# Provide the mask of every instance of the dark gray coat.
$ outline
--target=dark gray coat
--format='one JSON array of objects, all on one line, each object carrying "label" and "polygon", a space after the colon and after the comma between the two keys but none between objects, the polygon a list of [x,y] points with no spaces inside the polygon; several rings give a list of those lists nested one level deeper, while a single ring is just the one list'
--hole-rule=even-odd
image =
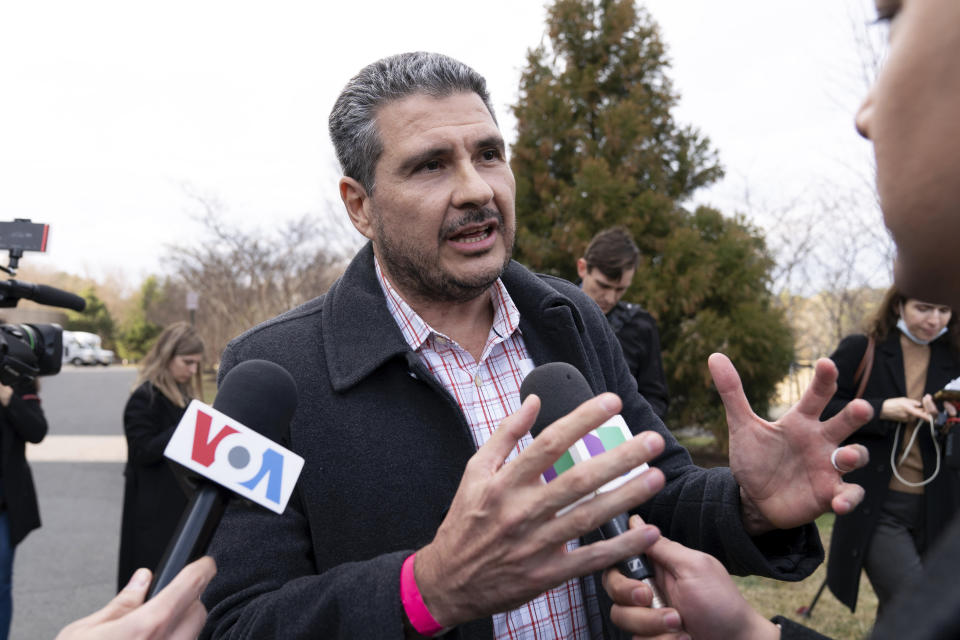
[{"label": "dark gray coat", "polygon": [[134,390],[125,407],[123,417],[124,431],[128,447],[128,460],[124,469],[124,493],[118,565],[118,591],[122,589],[140,566],[156,570],[186,508],[188,500],[163,452],[186,409],[172,403],[152,382],[146,381]]},{"label": "dark gray coat", "polygon": [[[234,503],[228,510],[211,546],[219,572],[203,597],[210,614],[202,637],[261,638],[402,638],[404,617],[399,595],[399,574],[403,558],[431,541],[457,489],[464,467],[475,450],[466,420],[453,398],[439,385],[407,345],[388,310],[374,271],[372,250],[368,244],[327,294],[245,333],[229,345],[222,360],[221,375],[243,359],[264,358],[284,366],[298,382],[299,403],[290,428],[289,446],[307,460],[293,498],[283,516]],[[570,282],[534,274],[512,262],[502,278],[521,314],[520,330],[535,364],[564,360],[582,371],[595,392],[616,391],[624,400],[623,416],[634,431],[654,429],[668,441],[664,454],[655,462],[667,476],[667,488],[637,511],[671,538],[715,555],[732,571],[801,580],[822,561],[822,549],[814,526],[750,539],[741,525],[738,487],[727,469],[704,470],[696,467],[639,394],[608,323],[595,303]],[[449,638],[492,638],[492,620],[485,618],[459,626]],[[608,617],[609,602],[602,602],[607,637],[617,637]]]}]

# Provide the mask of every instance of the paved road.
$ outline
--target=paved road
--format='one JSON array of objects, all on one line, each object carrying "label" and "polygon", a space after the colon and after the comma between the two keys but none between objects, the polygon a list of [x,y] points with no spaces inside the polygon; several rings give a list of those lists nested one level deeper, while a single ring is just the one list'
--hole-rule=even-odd
[{"label": "paved road", "polygon": [[136,372],[135,368],[118,366],[104,367],[76,367],[64,364],[62,371],[56,376],[41,378],[41,396],[44,409],[48,417],[51,435],[122,435],[122,412],[135,380]]},{"label": "paved road", "polygon": [[136,376],[135,369],[119,367],[75,368],[68,365],[56,376],[42,379],[40,393],[50,428],[48,437],[41,445],[28,447],[28,455],[37,487],[43,526],[30,534],[17,549],[14,573],[14,613],[11,638],[27,640],[53,638],[62,626],[103,606],[115,593],[117,555],[122,494],[122,472],[125,449],[122,442],[122,410]]}]

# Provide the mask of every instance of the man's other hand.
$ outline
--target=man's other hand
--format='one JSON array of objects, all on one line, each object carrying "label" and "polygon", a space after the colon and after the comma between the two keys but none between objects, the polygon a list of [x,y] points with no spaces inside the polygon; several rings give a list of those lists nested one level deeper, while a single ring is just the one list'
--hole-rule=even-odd
[{"label": "man's other hand", "polygon": [[808,523],[831,509],[839,515],[849,513],[861,502],[864,492],[861,486],[843,482],[842,474],[865,465],[869,459],[866,449],[860,445],[839,446],[843,440],[866,422],[872,416],[872,407],[864,400],[853,400],[839,414],[822,423],[819,417],[836,390],[837,368],[831,360],[824,358],[816,362],[814,378],[798,403],[774,423],[763,420],[753,412],[744,394],[740,379],[729,358],[716,352],[708,360],[710,371],[725,407],[729,431],[730,468],[741,488],[742,512],[747,531],[754,535],[776,528],[786,529]]}]

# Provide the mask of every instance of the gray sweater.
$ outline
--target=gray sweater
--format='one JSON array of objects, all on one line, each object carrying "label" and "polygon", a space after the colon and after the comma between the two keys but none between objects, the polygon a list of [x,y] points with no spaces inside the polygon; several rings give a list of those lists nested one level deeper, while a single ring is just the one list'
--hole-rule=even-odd
[{"label": "gray sweater", "polygon": [[[476,451],[466,421],[455,400],[442,388],[407,345],[388,310],[375,273],[370,245],[360,251],[344,274],[325,295],[248,331],[230,343],[223,357],[220,376],[243,359],[261,358],[275,361],[293,374],[300,394],[287,445],[305,458],[305,466],[292,500],[282,516],[237,503],[229,508],[211,546],[219,572],[203,597],[210,614],[202,637],[259,638],[403,638],[403,615],[399,594],[400,566],[406,556],[431,541],[456,492],[465,464]],[[535,274],[512,262],[502,278],[521,315],[520,330],[535,364],[564,360],[580,369],[595,392],[614,391],[623,399],[623,417],[634,432],[651,429],[662,434],[668,445],[656,462],[668,478],[665,489],[636,511],[671,538],[716,556],[734,573],[751,573],[791,580],[803,579],[822,561],[823,551],[814,525],[750,539],[740,520],[739,490],[729,470],[697,468],[640,395],[625,363],[617,340],[598,307],[571,282]],[[492,638],[492,620],[485,618],[458,626],[447,638]],[[619,637],[609,620],[609,603],[595,574],[604,623],[606,637]]]}]

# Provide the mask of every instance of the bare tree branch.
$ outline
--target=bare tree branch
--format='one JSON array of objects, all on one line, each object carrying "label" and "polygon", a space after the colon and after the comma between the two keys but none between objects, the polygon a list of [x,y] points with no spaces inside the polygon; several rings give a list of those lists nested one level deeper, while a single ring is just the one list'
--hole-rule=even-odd
[{"label": "bare tree branch", "polygon": [[[325,292],[342,271],[349,256],[356,250],[356,238],[344,238],[344,227],[335,223],[329,224],[316,215],[306,215],[283,223],[267,231],[240,228],[228,222],[224,206],[215,198],[187,188],[187,193],[197,210],[194,217],[203,229],[200,243],[188,246],[169,246],[164,261],[173,274],[166,284],[166,298],[184,298],[188,290],[199,293],[200,305],[196,315],[197,327],[217,357],[229,340],[253,326]],[[154,318],[159,325],[181,318]]]}]

